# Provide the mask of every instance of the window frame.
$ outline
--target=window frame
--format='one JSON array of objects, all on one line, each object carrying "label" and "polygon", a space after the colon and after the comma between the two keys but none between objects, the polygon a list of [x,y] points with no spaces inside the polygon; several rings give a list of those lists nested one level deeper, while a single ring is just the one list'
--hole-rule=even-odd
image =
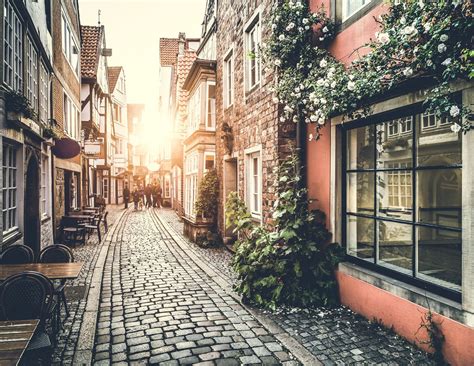
[{"label": "window frame", "polygon": [[[216,82],[214,81],[207,81],[206,84],[206,88],[205,109],[205,129],[208,131],[215,131],[216,127],[216,120],[217,116],[216,105]],[[209,90],[212,85],[214,88],[214,108],[213,121],[212,118],[212,113],[211,116],[211,124],[209,124],[209,104],[211,99],[209,95]]]},{"label": "window frame", "polygon": [[[412,154],[412,167],[395,169],[387,168],[377,168],[377,163],[371,168],[362,169],[348,166],[349,144],[349,132],[354,129],[367,126],[382,124],[393,119],[405,117],[409,112],[413,117],[412,122],[411,141],[418,142],[419,136],[423,133],[421,120],[423,110],[421,105],[414,105],[395,112],[388,113],[391,117],[372,116],[364,120],[355,121],[349,124],[339,126],[341,133],[341,148],[342,158],[341,172],[342,176],[341,193],[341,236],[343,245],[346,249],[346,259],[349,261],[412,285],[428,289],[432,292],[456,301],[461,301],[461,290],[462,286],[451,283],[442,284],[442,280],[434,278],[429,279],[418,272],[418,228],[438,229],[455,233],[462,233],[462,227],[455,228],[421,221],[416,217],[417,205],[417,172],[434,170],[439,171],[454,171],[463,169],[463,164],[458,164],[426,166],[419,166],[417,162],[417,145],[410,147]],[[378,176],[377,172],[395,171],[412,171],[412,220],[401,220],[394,218],[388,218],[378,215],[377,208],[377,189],[374,188],[374,213],[370,214],[354,212],[349,212],[347,207],[348,187],[347,173],[368,172],[375,172],[374,179]],[[370,261],[350,254],[348,244],[348,216],[371,219],[375,222],[389,222],[410,225],[412,229],[412,273],[409,275],[403,272],[378,264],[378,225],[375,225],[373,236],[373,255]],[[377,144],[374,144],[374,155],[376,150]]]},{"label": "window frame", "polygon": [[[77,40],[74,34],[73,29],[64,9],[61,9],[61,49],[63,54],[65,58],[69,64],[77,80],[79,80],[80,74],[80,53],[79,40]],[[73,64],[74,47],[77,51],[77,58],[76,65]]]},{"label": "window frame", "polygon": [[75,105],[73,101],[63,89],[63,128],[66,134],[73,139],[77,141],[80,139],[80,124],[81,120],[79,108]]},{"label": "window frame", "polygon": [[26,51],[25,58],[24,62],[26,62],[25,69],[26,73],[25,78],[25,88],[26,96],[28,99],[32,108],[35,112],[39,112],[39,79],[40,63],[39,54],[28,32],[25,41],[25,47]]},{"label": "window frame", "polygon": [[48,202],[49,200],[49,192],[48,188],[49,184],[49,156],[43,153],[41,156],[41,169],[40,192],[40,214],[43,219],[48,218],[50,213],[49,212]]},{"label": "window frame", "polygon": [[[19,148],[12,144],[7,143],[4,139],[3,144],[2,168],[3,172],[2,194],[3,198],[2,215],[2,220],[8,224],[2,227],[4,242],[6,237],[10,237],[19,231],[19,204],[18,200],[19,196],[19,189],[18,185],[19,179],[18,172],[20,168],[19,164],[19,160],[21,165],[21,160],[19,157]],[[10,205],[12,196],[15,204]],[[6,219],[4,219],[4,215],[6,215]],[[6,226],[8,230],[4,230]]]},{"label": "window frame", "polygon": [[235,61],[233,49],[232,47],[224,56],[223,63],[224,66],[223,71],[224,80],[223,85],[223,93],[224,109],[230,108],[234,103],[234,97],[235,75]]},{"label": "window frame", "polygon": [[[259,47],[262,41],[262,37],[261,6],[259,6],[249,20],[244,26],[244,77],[245,94],[249,94],[260,87],[262,79],[262,63],[259,57]],[[251,47],[250,42],[254,33],[256,37],[255,41],[255,49],[256,57],[253,59],[249,57],[250,49]],[[255,82],[251,85],[251,72],[252,68],[251,64],[255,60]]]},{"label": "window frame", "polygon": [[[262,148],[260,145],[255,147],[244,150],[245,157],[244,164],[245,176],[244,174],[245,182],[245,201],[250,213],[254,219],[262,220],[263,214],[263,206],[262,193],[263,189],[262,152]],[[257,158],[257,182],[255,179],[254,162]],[[258,207],[255,207],[255,198],[257,199]],[[256,192],[255,188],[259,190]]]},{"label": "window frame", "polygon": [[[24,83],[24,72],[23,68],[24,54],[24,32],[22,19],[11,1],[6,0],[4,6],[5,13],[3,19],[4,17],[3,51],[4,49],[2,64],[4,69],[3,74],[3,82],[15,91],[21,91]],[[10,32],[4,32],[8,24],[11,34],[8,40],[6,35]],[[11,53],[7,59],[5,52],[7,48]]]}]

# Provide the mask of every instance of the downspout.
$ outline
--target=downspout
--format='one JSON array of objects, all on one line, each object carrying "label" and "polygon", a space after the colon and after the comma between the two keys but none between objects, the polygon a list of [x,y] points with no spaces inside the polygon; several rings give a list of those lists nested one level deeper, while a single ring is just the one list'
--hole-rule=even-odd
[{"label": "downspout", "polygon": [[301,117],[298,120],[296,128],[296,153],[298,157],[298,169],[300,173],[301,177],[300,184],[300,188],[306,188],[307,184],[307,177],[306,154],[306,145],[307,137],[306,139],[307,132],[306,127],[307,129],[306,121],[305,123]]}]

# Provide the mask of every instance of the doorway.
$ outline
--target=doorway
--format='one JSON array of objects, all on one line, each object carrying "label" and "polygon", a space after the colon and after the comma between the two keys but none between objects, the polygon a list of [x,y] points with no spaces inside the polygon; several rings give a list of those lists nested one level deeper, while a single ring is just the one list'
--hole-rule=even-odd
[{"label": "doorway", "polygon": [[40,197],[39,164],[38,160],[34,154],[32,154],[28,162],[25,179],[26,188],[25,189],[24,212],[24,244],[30,247],[33,251],[36,258],[39,254],[40,248],[40,220],[39,203]]}]

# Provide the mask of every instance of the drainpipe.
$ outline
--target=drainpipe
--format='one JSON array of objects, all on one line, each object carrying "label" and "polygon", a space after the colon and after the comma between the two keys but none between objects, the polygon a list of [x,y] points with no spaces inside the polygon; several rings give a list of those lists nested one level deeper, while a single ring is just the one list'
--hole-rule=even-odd
[{"label": "drainpipe", "polygon": [[306,136],[306,129],[307,125],[300,117],[297,122],[296,131],[296,153],[299,159],[299,169],[301,176],[300,187],[304,189],[307,185],[307,179],[306,156],[306,145],[307,141]]}]

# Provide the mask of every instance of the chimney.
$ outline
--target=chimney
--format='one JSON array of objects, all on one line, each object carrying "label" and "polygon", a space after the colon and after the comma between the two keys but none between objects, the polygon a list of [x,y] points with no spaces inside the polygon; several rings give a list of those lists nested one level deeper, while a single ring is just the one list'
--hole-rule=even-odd
[{"label": "chimney", "polygon": [[186,41],[186,35],[184,32],[180,32],[178,38],[179,39],[178,44],[179,44],[178,49],[178,54],[184,54]]}]

